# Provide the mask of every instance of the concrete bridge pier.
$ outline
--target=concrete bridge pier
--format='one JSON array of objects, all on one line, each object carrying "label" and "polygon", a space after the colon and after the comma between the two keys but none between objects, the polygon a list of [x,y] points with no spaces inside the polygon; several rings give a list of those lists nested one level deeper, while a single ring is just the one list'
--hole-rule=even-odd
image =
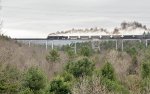
[{"label": "concrete bridge pier", "polygon": [[28,46],[31,47],[31,41],[29,39],[28,44]]},{"label": "concrete bridge pier", "polygon": [[74,49],[75,55],[77,52],[77,46],[75,41],[70,42],[75,45],[73,46],[70,45],[72,44],[69,44],[70,47]]},{"label": "concrete bridge pier", "polygon": [[77,46],[75,41],[75,46],[74,49],[76,55],[77,52]]},{"label": "concrete bridge pier", "polygon": [[118,41],[116,39],[116,50],[118,50]]},{"label": "concrete bridge pier", "polygon": [[46,45],[46,50],[48,50],[48,40],[46,40],[45,47]]},{"label": "concrete bridge pier", "polygon": [[139,39],[139,42],[142,43],[142,41],[143,40]]},{"label": "concrete bridge pier", "polygon": [[54,41],[52,40],[51,47],[52,51],[54,48]]},{"label": "concrete bridge pier", "polygon": [[146,38],[145,43],[147,49],[148,44],[148,40]]},{"label": "concrete bridge pier", "polygon": [[122,46],[121,47],[123,52],[124,50],[124,40],[122,38]]}]

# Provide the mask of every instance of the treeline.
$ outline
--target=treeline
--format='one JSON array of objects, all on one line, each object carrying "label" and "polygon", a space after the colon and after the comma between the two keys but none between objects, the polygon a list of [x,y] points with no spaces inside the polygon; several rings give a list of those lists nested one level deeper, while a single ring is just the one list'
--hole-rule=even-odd
[{"label": "treeline", "polygon": [[3,33],[2,35],[0,31],[0,40],[9,40],[12,39],[8,36],[5,36]]}]

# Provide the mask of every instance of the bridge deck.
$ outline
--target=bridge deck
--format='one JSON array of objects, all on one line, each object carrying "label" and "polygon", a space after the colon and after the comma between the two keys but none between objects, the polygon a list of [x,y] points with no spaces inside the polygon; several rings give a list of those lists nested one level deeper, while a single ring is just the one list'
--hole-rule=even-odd
[{"label": "bridge deck", "polygon": [[133,40],[138,39],[150,39],[150,35],[121,35],[123,36],[119,35],[115,35],[111,36],[109,35],[95,36],[88,36],[84,35],[86,36],[67,36],[69,37],[65,36],[49,36],[46,38],[14,38],[14,40],[96,40],[94,39],[101,40],[109,40],[118,39],[116,40],[122,39],[126,39],[130,40],[135,39]]},{"label": "bridge deck", "polygon": [[150,38],[113,38],[99,39],[53,39],[39,38],[16,38],[12,40],[67,40],[65,41],[70,40],[142,40],[143,39],[150,40]]}]

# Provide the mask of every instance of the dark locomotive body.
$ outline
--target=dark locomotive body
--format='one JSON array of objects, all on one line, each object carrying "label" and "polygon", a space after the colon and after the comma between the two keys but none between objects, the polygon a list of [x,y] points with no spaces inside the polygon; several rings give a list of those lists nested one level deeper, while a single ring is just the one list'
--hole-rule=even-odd
[{"label": "dark locomotive body", "polygon": [[47,39],[54,40],[59,40],[64,39],[68,39],[68,37],[66,36],[48,36]]}]

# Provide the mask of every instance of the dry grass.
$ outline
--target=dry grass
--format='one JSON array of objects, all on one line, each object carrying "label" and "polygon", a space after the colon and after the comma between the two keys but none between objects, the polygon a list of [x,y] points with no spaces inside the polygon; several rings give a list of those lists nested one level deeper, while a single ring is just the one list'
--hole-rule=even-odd
[{"label": "dry grass", "polygon": [[125,80],[123,78],[129,73],[127,71],[132,62],[132,60],[130,56],[126,53],[124,52],[120,52],[113,50],[109,52],[106,56],[107,56],[106,59],[111,63],[112,63],[113,66],[115,70],[119,80]]},{"label": "dry grass", "polygon": [[106,60],[111,63],[112,63],[113,66],[118,77],[116,77],[120,80],[124,80],[124,78],[128,73],[127,71],[132,62],[132,59],[131,58],[127,53],[123,52],[119,52],[115,50],[108,50],[110,51],[102,52],[99,56],[98,54],[93,56],[92,59],[95,63],[96,61],[96,66],[97,68],[101,68],[105,63]]},{"label": "dry grass", "polygon": [[130,91],[130,94],[141,94],[140,91],[141,90],[140,86],[141,82],[141,78],[137,75],[129,75],[127,76],[126,76],[124,81],[126,85]]},{"label": "dry grass", "polygon": [[80,78],[80,82],[76,83],[75,84],[72,90],[72,93],[75,94],[114,94],[116,93],[109,92],[105,86],[101,85],[100,78],[95,76],[94,75],[90,81],[89,80],[89,79],[85,77],[86,78]]}]

